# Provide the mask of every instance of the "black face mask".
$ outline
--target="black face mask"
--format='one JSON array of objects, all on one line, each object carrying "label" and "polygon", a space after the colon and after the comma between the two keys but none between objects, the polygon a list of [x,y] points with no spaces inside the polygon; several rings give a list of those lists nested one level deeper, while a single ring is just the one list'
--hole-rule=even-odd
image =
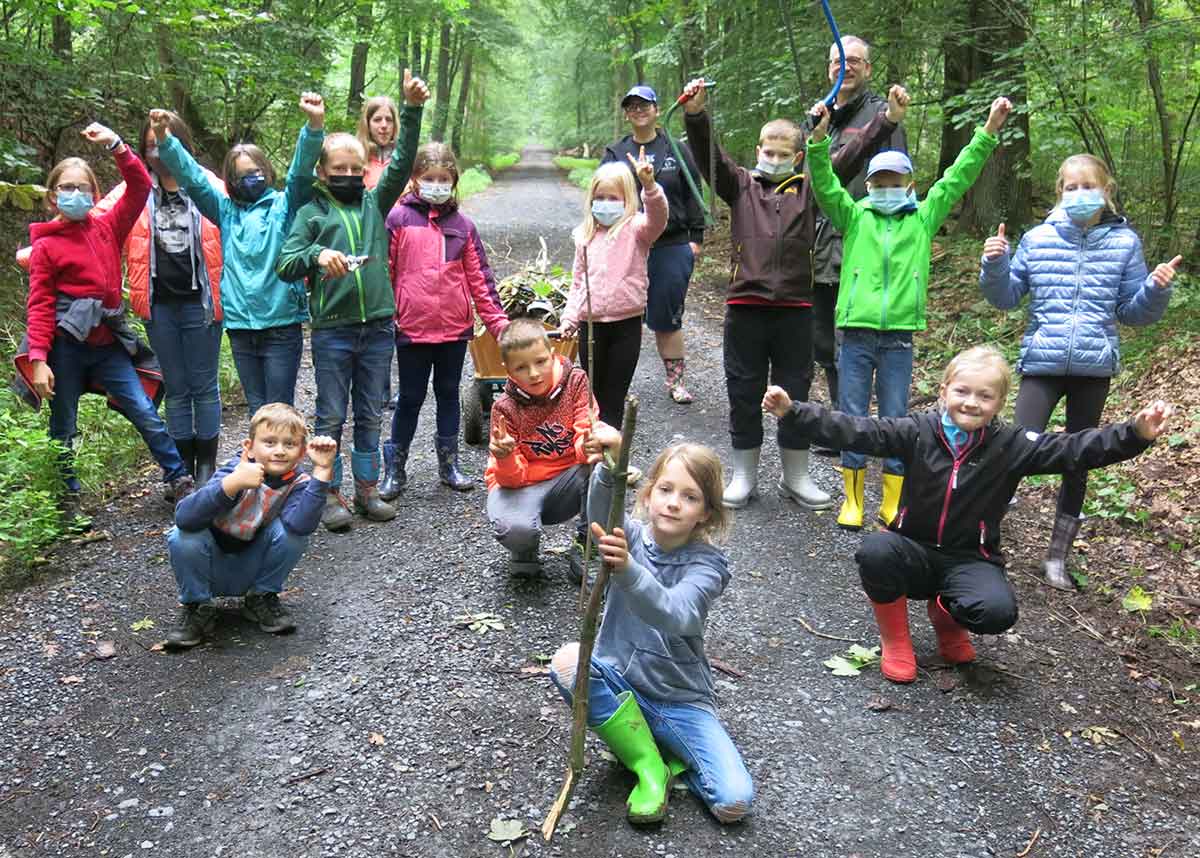
[{"label": "black face mask", "polygon": [[331,175],[325,180],[330,193],[335,199],[344,204],[355,204],[361,201],[364,190],[364,179],[362,175]]}]

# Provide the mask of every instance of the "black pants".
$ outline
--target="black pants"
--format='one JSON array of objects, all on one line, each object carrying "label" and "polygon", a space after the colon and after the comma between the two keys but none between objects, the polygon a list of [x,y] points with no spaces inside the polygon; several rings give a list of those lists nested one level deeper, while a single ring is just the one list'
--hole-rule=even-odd
[{"label": "black pants", "polygon": [[[724,329],[724,366],[730,409],[730,435],[733,449],[752,449],[761,447],[763,439],[762,399],[769,381],[784,388],[793,400],[807,402],[812,379],[812,308],[750,305],[727,305]],[[794,430],[787,429],[788,423],[780,421],[777,436],[779,448],[803,450],[809,449],[809,440]]]},{"label": "black pants", "polygon": [[[1071,433],[1098,426],[1112,379],[1074,376],[1023,376],[1013,411],[1016,424],[1043,432],[1060,398],[1066,397],[1066,432]],[[1057,515],[1079,516],[1082,510],[1087,484],[1087,470],[1063,473],[1057,505]]]},{"label": "black pants", "polygon": [[838,374],[836,358],[836,339],[835,314],[838,295],[838,283],[823,284],[817,283],[814,289],[813,314],[813,344],[814,362],[824,369],[829,390],[831,407],[837,407],[838,400]]},{"label": "black pants", "polygon": [[580,322],[580,364],[591,377],[594,394],[600,411],[600,419],[619,430],[622,424],[625,398],[629,390],[640,355],[642,316],[638,316],[614,322],[593,322],[595,372],[590,369],[587,352],[587,321]]},{"label": "black pants", "polygon": [[977,634],[999,634],[1014,626],[1018,616],[1015,594],[1002,567],[980,559],[974,552],[939,550],[890,531],[879,531],[866,534],[855,555],[863,588],[871,602],[888,603],[901,597],[928,600],[940,595],[945,608],[958,624]]}]

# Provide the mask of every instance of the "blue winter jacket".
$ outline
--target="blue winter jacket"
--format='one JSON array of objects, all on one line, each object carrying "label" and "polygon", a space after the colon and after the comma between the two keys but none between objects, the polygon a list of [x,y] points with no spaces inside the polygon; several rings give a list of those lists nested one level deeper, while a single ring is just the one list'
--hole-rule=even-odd
[{"label": "blue winter jacket", "polygon": [[1083,228],[1075,224],[1062,209],[1054,209],[1045,221],[1024,234],[1012,260],[1006,255],[981,262],[980,284],[987,301],[1005,311],[1018,306],[1027,292],[1031,295],[1029,319],[1016,370],[1023,375],[1063,375],[1110,378],[1120,371],[1118,324],[1145,325],[1159,321],[1169,303],[1171,288],[1159,289],[1148,276],[1140,239],[1124,218],[1109,214],[1093,227]]}]

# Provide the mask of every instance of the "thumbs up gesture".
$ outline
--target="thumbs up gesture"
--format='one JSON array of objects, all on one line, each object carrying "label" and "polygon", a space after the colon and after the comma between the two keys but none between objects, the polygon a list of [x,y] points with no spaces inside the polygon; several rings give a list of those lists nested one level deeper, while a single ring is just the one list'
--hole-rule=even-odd
[{"label": "thumbs up gesture", "polygon": [[489,452],[498,459],[506,458],[514,451],[516,444],[515,440],[510,433],[505,419],[502,414],[494,413],[489,441]]},{"label": "thumbs up gesture", "polygon": [[1178,255],[1169,262],[1160,264],[1151,272],[1151,277],[1156,286],[1161,289],[1166,288],[1170,285],[1176,275],[1178,266],[1182,263],[1183,257]]},{"label": "thumbs up gesture", "polygon": [[411,69],[405,68],[402,88],[405,104],[409,106],[421,106],[430,98],[430,91],[427,85],[421,78],[413,76]]},{"label": "thumbs up gesture", "polygon": [[265,474],[264,466],[250,458],[250,446],[251,442],[248,438],[244,443],[239,463],[232,472],[222,479],[222,488],[227,497],[234,498],[243,490],[257,488],[262,484]]},{"label": "thumbs up gesture", "polygon": [[1009,253],[1009,244],[1005,232],[1005,226],[1002,222],[998,228],[997,234],[986,239],[984,244],[983,255],[985,259],[990,260],[996,259]]}]

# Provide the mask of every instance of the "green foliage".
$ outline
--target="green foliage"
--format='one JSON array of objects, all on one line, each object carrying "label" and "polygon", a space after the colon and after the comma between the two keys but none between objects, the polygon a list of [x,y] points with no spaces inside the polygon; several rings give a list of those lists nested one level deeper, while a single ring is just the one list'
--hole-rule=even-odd
[{"label": "green foliage", "polygon": [[558,156],[553,159],[556,166],[563,170],[568,172],[568,182],[586,190],[590,183],[592,176],[599,164],[599,159],[584,158],[564,156]]},{"label": "green foliage", "polygon": [[465,200],[490,186],[494,182],[487,171],[479,167],[471,167],[463,172],[460,176],[457,188],[458,197],[460,201]]},{"label": "green foliage", "polygon": [[12,565],[25,565],[35,558],[42,548],[59,537],[65,528],[57,503],[61,482],[58,475],[58,462],[63,447],[49,439],[40,420],[28,409],[15,407],[13,394],[0,390],[0,582],[5,582]]},{"label": "green foliage", "polygon": [[520,161],[521,156],[519,152],[508,152],[490,157],[487,161],[488,168],[493,172],[499,172],[515,165]]},{"label": "green foliage", "polygon": [[1127,474],[1117,469],[1111,468],[1090,471],[1088,492],[1083,511],[1088,515],[1108,519],[1118,519],[1133,522],[1143,522],[1148,516],[1148,510],[1135,509],[1136,499],[1136,487]]}]

